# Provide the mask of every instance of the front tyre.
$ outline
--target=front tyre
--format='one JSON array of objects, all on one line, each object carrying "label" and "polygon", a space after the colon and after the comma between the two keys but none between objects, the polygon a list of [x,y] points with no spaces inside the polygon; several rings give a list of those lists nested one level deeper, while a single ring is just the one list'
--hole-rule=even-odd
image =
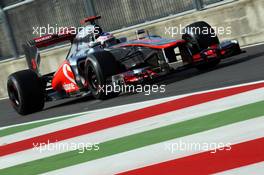
[{"label": "front tyre", "polygon": [[[186,45],[188,49],[192,55],[199,53],[204,50],[209,48],[210,47],[220,44],[219,39],[214,30],[209,24],[203,21],[199,21],[191,24],[185,27],[184,32],[185,30],[185,34],[183,34],[181,38],[185,40],[187,44]],[[220,58],[216,58],[215,60],[209,62],[205,62],[195,67],[199,70],[204,71],[214,68],[219,64],[221,60]]]},{"label": "front tyre", "polygon": [[191,24],[185,27],[184,32],[185,32],[182,36],[182,40],[183,38],[186,42],[187,40],[187,45],[192,53],[192,54],[196,54],[209,47],[213,45],[218,45],[220,44],[219,39],[216,32],[215,31],[209,24],[203,21],[199,21]]},{"label": "front tyre", "polygon": [[86,79],[88,83],[89,88],[93,96],[97,99],[105,99],[117,96],[119,95],[119,92],[114,91],[114,87],[111,84],[111,80],[108,79],[112,76],[117,74],[120,73],[120,66],[113,55],[110,53],[106,51],[100,51],[102,52],[97,52],[92,54],[87,57],[85,66],[86,72]]},{"label": "front tyre", "polygon": [[8,95],[10,100],[13,107],[19,114],[24,115],[40,111],[44,108],[45,98],[44,93],[44,89],[42,85],[42,81],[41,80],[35,72],[31,70],[24,70],[11,74],[8,78],[7,85]]}]

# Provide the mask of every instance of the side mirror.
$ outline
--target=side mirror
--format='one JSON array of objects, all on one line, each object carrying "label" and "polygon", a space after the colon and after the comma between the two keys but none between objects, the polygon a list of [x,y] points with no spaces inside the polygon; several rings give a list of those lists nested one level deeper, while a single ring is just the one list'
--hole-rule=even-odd
[{"label": "side mirror", "polygon": [[[145,34],[146,33],[148,38],[150,38],[149,31],[144,29],[140,29],[136,31],[136,35],[138,40],[144,38],[146,37],[142,34]],[[141,35],[141,36],[140,37],[140,35]]]},{"label": "side mirror", "polygon": [[140,29],[136,31],[136,35],[138,35],[146,33],[145,29]]}]

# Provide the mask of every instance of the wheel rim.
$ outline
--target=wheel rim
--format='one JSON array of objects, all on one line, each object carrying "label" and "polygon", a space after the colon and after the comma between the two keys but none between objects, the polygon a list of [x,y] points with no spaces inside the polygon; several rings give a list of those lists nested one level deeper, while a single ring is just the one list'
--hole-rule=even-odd
[{"label": "wheel rim", "polygon": [[91,87],[93,89],[97,91],[98,91],[99,85],[99,81],[95,71],[93,67],[91,66],[89,66],[88,69],[88,80],[89,84]]},{"label": "wheel rim", "polygon": [[14,105],[18,107],[20,105],[20,101],[18,91],[14,84],[12,83],[13,84],[9,84],[8,87],[9,97],[11,101]]}]

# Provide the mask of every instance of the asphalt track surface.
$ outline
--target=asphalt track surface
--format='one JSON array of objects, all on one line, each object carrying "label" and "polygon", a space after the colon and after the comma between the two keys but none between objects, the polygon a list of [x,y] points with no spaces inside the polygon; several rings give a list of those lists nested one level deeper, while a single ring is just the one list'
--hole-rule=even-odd
[{"label": "asphalt track surface", "polygon": [[81,112],[109,107],[144,101],[172,96],[217,88],[261,80],[264,80],[264,44],[243,49],[248,52],[222,61],[220,65],[216,69],[202,73],[194,68],[176,72],[165,77],[158,83],[167,85],[165,93],[153,93],[150,95],[145,95],[144,93],[132,94],[124,94],[115,98],[102,101],[100,100],[96,100],[90,97],[72,98],[46,103],[45,109],[43,111],[25,116],[21,116],[16,113],[11,106],[8,99],[2,100],[0,102],[0,127],[5,126],[44,119]]}]

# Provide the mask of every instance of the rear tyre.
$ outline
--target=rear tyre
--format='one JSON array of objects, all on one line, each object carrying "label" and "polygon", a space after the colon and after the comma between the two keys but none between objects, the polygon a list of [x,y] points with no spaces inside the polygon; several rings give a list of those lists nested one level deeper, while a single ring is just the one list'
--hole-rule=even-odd
[{"label": "rear tyre", "polygon": [[[207,23],[203,21],[198,21],[200,22],[196,22],[189,25],[184,29],[185,33],[185,34],[182,35],[182,39],[186,40],[187,42],[186,46],[192,55],[199,53],[204,50],[209,48],[211,46],[220,44],[219,40],[213,28]],[[196,66],[197,70],[207,70],[215,67],[220,63],[220,59],[218,59],[213,61],[204,63]]]},{"label": "rear tyre", "polygon": [[113,75],[119,74],[120,72],[120,67],[114,56],[110,53],[106,51],[100,51],[102,52],[97,52],[87,57],[85,66],[86,72],[86,79],[88,83],[89,89],[94,97],[97,99],[105,99],[114,97],[119,95],[119,92],[114,91],[114,87],[110,84],[111,80],[112,79],[108,79]]},{"label": "rear tyre", "polygon": [[42,81],[41,80],[36,73],[31,70],[24,70],[11,74],[8,78],[7,85],[8,95],[10,100],[13,107],[19,114],[24,115],[40,111],[44,108],[45,98],[44,93],[44,89],[42,85]]}]

